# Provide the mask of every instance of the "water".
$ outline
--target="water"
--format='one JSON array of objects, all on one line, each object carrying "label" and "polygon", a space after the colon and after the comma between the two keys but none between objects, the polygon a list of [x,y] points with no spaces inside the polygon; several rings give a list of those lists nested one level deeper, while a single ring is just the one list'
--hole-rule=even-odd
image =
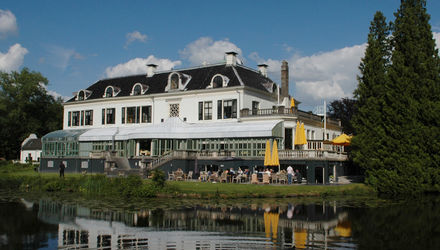
[{"label": "water", "polygon": [[318,200],[278,199],[236,200],[223,202],[192,200],[177,201],[163,200],[150,200],[133,203],[123,202],[99,203],[84,201],[22,198],[0,195],[0,249],[77,249],[81,248],[106,249],[136,248],[141,249],[292,249],[293,247],[311,249],[440,249],[440,199],[435,197],[406,201],[364,200]]}]

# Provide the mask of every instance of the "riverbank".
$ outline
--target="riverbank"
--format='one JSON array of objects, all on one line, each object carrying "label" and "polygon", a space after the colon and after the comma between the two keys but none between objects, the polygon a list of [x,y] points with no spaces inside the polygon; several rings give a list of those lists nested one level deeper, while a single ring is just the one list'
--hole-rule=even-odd
[{"label": "riverbank", "polygon": [[53,173],[49,173],[42,174],[34,171],[32,166],[16,164],[8,164],[0,166],[0,189],[20,190],[26,192],[59,194],[66,193],[74,193],[85,196],[103,197],[101,198],[119,196],[122,198],[185,198],[208,199],[267,198],[310,197],[333,197],[356,196],[376,196],[374,190],[364,184],[330,185],[263,185],[247,184],[225,183],[211,183],[187,181],[167,181],[163,182],[160,178],[144,180],[138,176],[120,177],[109,178],[103,175],[95,174],[89,174],[85,175],[77,174],[66,174],[66,178],[59,178],[57,174]]}]

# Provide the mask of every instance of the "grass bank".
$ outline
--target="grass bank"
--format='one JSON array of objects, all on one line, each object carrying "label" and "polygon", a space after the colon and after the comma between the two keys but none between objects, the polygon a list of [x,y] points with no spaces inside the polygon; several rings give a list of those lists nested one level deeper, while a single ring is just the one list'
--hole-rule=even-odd
[{"label": "grass bank", "polygon": [[96,174],[92,175],[70,174],[66,174],[66,178],[59,178],[57,174],[44,174],[36,172],[32,166],[17,164],[0,164],[0,189],[9,189],[29,192],[64,193],[74,193],[83,196],[113,197],[118,196],[125,198],[150,198],[154,197],[175,198],[220,199],[253,198],[276,198],[299,197],[333,197],[356,196],[377,196],[373,189],[363,184],[335,185],[265,185],[245,184],[223,183],[213,183],[164,181],[162,172],[157,172],[156,178],[152,180],[143,180],[138,176],[121,177],[109,178],[103,175]]}]

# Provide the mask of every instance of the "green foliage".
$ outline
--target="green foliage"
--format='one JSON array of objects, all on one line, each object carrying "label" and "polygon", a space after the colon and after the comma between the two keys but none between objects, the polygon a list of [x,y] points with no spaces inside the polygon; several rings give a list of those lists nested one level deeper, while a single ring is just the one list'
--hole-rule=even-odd
[{"label": "green foliage", "polygon": [[341,120],[341,123],[343,128],[343,132],[347,134],[353,134],[354,130],[352,125],[351,123],[352,117],[356,112],[356,100],[348,98],[343,98],[340,100],[335,100],[331,102],[328,106],[328,115],[330,118],[337,119]]},{"label": "green foliage", "polygon": [[163,188],[165,185],[165,173],[162,171],[158,169],[156,169],[152,171],[152,180],[154,185],[160,188]]},{"label": "green foliage", "polygon": [[[412,194],[427,192],[438,191],[440,162],[440,99],[440,61],[429,23],[429,16],[426,12],[426,2],[422,0],[407,0],[401,2],[401,6],[395,14],[396,19],[389,28],[386,24],[384,16],[379,11],[375,16],[371,25],[367,49],[360,66],[361,74],[358,87],[354,93],[358,101],[358,112],[354,115],[353,123],[355,130],[355,136],[352,141],[354,161],[366,170],[367,182],[381,193],[396,195],[401,193]],[[389,37],[389,29],[394,33]]]},{"label": "green foliage", "polygon": [[26,67],[19,72],[15,72],[8,73],[0,72],[0,128],[0,158],[4,157],[7,159],[17,159],[22,141],[30,135],[28,134],[35,133],[39,137],[51,131],[62,128],[62,99],[56,99],[47,92],[46,87],[49,81],[38,72],[30,71]]}]

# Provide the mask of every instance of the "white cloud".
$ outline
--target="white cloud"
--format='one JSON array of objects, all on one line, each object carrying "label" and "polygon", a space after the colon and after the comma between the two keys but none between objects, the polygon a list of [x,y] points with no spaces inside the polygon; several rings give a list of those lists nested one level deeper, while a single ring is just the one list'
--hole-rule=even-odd
[{"label": "white cloud", "polygon": [[179,51],[180,55],[185,59],[188,59],[192,65],[200,65],[206,63],[216,63],[224,61],[225,52],[233,51],[242,56],[242,50],[234,44],[227,39],[216,41],[209,37],[202,37],[197,40],[189,44],[185,47],[183,51]]},{"label": "white cloud", "polygon": [[15,15],[10,11],[8,10],[1,10],[0,8],[0,38],[4,38],[8,36],[9,34],[13,34],[17,32],[18,30],[18,28]]},{"label": "white cloud", "polygon": [[8,72],[18,70],[18,68],[22,65],[24,58],[24,57],[28,52],[28,50],[17,43],[9,48],[8,52],[4,54],[0,52],[0,71],[3,71]]},{"label": "white cloud", "polygon": [[56,99],[60,98],[64,101],[66,101],[70,99],[72,97],[66,96],[64,96],[54,91],[48,89],[47,85],[45,85],[45,84],[41,82],[38,84],[48,92],[46,93],[52,96]]},{"label": "white cloud", "polygon": [[[335,50],[334,51],[318,53],[311,56],[303,56],[295,55],[287,60],[289,64],[289,78],[290,89],[289,93],[299,100],[306,106],[314,106],[322,104],[322,100],[330,101],[344,97],[352,97],[352,94],[357,85],[357,80],[356,76],[359,74],[358,67],[361,59],[365,53],[366,44],[362,44]],[[281,61],[277,60],[269,59],[264,60],[255,53],[253,53],[251,58],[257,62],[269,65],[269,72],[274,79],[279,79],[280,75]],[[292,91],[294,85],[295,92]]]},{"label": "white cloud", "polygon": [[54,66],[63,70],[63,71],[68,67],[70,62],[72,58],[77,60],[84,59],[84,57],[73,49],[64,48],[59,46],[53,45],[47,47],[47,49],[50,55],[49,54],[48,62]]},{"label": "white cloud", "polygon": [[135,32],[127,33],[126,36],[127,40],[125,45],[124,48],[127,48],[129,44],[130,44],[135,41],[137,41],[145,43],[147,39],[147,35],[143,34],[142,34],[138,31],[133,31]]},{"label": "white cloud", "polygon": [[440,51],[440,33],[436,32],[433,32],[433,36],[436,41],[436,46]]},{"label": "white cloud", "polygon": [[182,64],[180,60],[174,61],[167,59],[163,59],[157,58],[151,55],[146,58],[136,58],[124,63],[118,64],[118,65],[106,68],[105,73],[106,77],[115,77],[128,75],[141,74],[146,73],[148,64],[154,64],[158,65],[158,70],[160,71],[173,69],[173,68]]}]

